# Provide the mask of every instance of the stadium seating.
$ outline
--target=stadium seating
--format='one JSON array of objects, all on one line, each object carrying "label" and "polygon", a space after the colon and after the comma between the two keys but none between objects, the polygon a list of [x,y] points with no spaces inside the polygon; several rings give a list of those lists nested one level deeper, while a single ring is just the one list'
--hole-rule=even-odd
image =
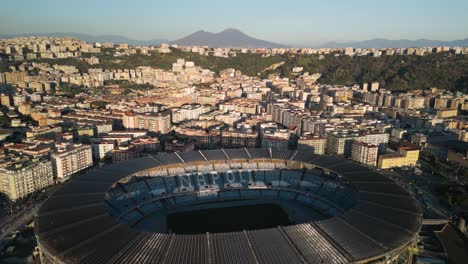
[{"label": "stadium seating", "polygon": [[175,175],[184,174],[185,172],[185,171],[184,167],[171,167],[173,168],[168,168],[168,171],[170,175]]},{"label": "stadium seating", "polygon": [[166,169],[158,169],[150,171],[148,176],[166,176],[168,173]]},{"label": "stadium seating", "polygon": [[158,204],[156,204],[152,202],[139,206],[141,207],[139,207],[140,211],[141,211],[147,215],[150,214],[159,209],[162,207],[160,203]]},{"label": "stadium seating", "polygon": [[167,192],[171,194],[178,191],[178,186],[176,182],[175,177],[165,177],[164,179],[166,187]]},{"label": "stadium seating", "polygon": [[106,198],[108,201],[112,206],[114,208],[120,212],[124,212],[130,209],[133,205],[132,201],[129,199],[128,194],[123,191],[120,187],[118,187],[108,192]]},{"label": "stadium seating", "polygon": [[[349,208],[355,204],[356,200],[355,192],[344,183],[340,182],[336,174],[329,172],[325,173],[322,169],[315,168],[300,170],[283,170],[234,169],[205,172],[182,173],[171,176],[159,176],[151,177],[147,176],[135,177],[129,183],[117,185],[114,189],[107,193],[107,201],[110,205],[110,211],[112,215],[120,215],[125,222],[133,223],[141,213],[146,215],[165,207],[169,208],[181,205],[218,200],[259,199],[265,198],[269,199],[294,200],[313,208],[326,215],[334,215]],[[130,209],[139,207],[140,213],[135,213]],[[181,170],[173,167],[169,172],[178,172]]]},{"label": "stadium seating", "polygon": [[157,176],[159,177],[155,177],[147,179],[146,180],[146,181],[150,189],[150,193],[151,193],[153,197],[158,197],[162,195],[167,193],[164,182],[163,177]]},{"label": "stadium seating", "polygon": [[245,162],[243,163],[242,164],[242,168],[245,169],[257,169],[258,167],[257,168],[257,163],[253,162],[254,163],[249,163]]},{"label": "stadium seating", "polygon": [[178,190],[180,192],[191,192],[195,190],[195,185],[192,178],[192,174],[182,174],[184,175],[179,175],[175,177],[176,181],[177,182],[179,187]]},{"label": "stadium seating", "polygon": [[207,171],[213,171],[213,166],[210,164],[206,164],[202,165],[198,165],[198,167],[197,165],[198,171],[202,172]]},{"label": "stadium seating", "polygon": [[186,173],[197,172],[198,170],[197,166],[193,165],[186,165],[188,166],[184,166],[184,169]]},{"label": "stadium seating", "polygon": [[279,183],[280,171],[274,170],[270,170],[272,171],[265,171],[265,181],[266,185],[271,186],[279,186]]},{"label": "stadium seating", "polygon": [[297,188],[300,184],[301,179],[302,177],[303,171],[293,171],[283,170],[281,174],[281,178],[280,185],[282,187],[288,187]]},{"label": "stadium seating", "polygon": [[229,170],[231,168],[229,164],[225,163],[218,163],[213,165],[214,169],[214,170],[219,171]]},{"label": "stadium seating", "polygon": [[144,181],[138,181],[138,182],[127,184],[123,186],[126,190],[137,202],[138,203],[142,203],[144,202],[151,196],[149,191]]},{"label": "stadium seating", "polygon": [[141,219],[143,215],[141,214],[137,211],[135,210],[133,210],[128,213],[122,216],[121,218],[130,225],[132,225]]}]

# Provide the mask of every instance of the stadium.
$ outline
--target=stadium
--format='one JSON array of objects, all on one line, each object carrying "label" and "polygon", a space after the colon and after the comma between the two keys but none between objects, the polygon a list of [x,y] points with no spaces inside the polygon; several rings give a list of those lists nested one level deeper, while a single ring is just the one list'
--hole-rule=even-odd
[{"label": "stadium", "polygon": [[398,263],[400,255],[411,255],[410,247],[414,244],[421,226],[422,214],[419,205],[403,188],[368,168],[340,158],[297,151],[266,149],[219,149],[154,155],[107,166],[76,176],[50,197],[42,206],[35,221],[35,230],[42,263]]}]

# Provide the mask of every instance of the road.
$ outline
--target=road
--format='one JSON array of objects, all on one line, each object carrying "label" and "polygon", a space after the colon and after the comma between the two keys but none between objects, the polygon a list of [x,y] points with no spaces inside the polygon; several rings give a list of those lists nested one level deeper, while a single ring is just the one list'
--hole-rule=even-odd
[{"label": "road", "polygon": [[26,208],[23,211],[9,217],[2,222],[0,226],[0,246],[4,239],[8,237],[15,231],[19,231],[25,227],[29,223],[33,220],[35,215],[36,215],[39,208],[42,203],[39,203]]},{"label": "road", "polygon": [[31,199],[28,200],[29,204],[25,206],[22,210],[14,213],[14,214],[6,216],[0,220],[0,249],[5,238],[9,237],[13,232],[22,230],[25,226],[33,220],[42,204],[46,199],[48,197],[57,190],[60,186],[54,186],[36,196],[36,202]]},{"label": "road", "polygon": [[434,176],[430,174],[417,175],[410,171],[395,171],[385,170],[379,172],[383,175],[393,180],[398,184],[404,188],[416,198],[419,202],[423,208],[426,214],[425,217],[434,218],[448,218],[452,215],[452,210],[441,204],[439,200],[432,192],[432,185],[445,181],[439,177]]}]

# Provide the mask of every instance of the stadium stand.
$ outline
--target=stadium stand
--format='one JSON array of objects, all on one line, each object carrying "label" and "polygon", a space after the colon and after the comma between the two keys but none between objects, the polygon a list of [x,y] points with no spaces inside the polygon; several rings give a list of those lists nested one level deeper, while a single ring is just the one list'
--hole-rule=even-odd
[{"label": "stadium stand", "polygon": [[[75,177],[52,195],[41,207],[35,221],[35,231],[43,263],[383,263],[393,259],[410,247],[422,224],[422,214],[419,205],[404,189],[376,172],[352,162],[329,156],[320,156],[304,152],[273,149],[224,149],[197,152],[158,154],[107,166]],[[275,201],[294,204],[321,216],[319,220],[311,220],[305,212],[300,221],[288,226],[239,232],[190,235],[171,234],[169,230],[159,233],[144,232],[133,227],[145,217],[168,210],[183,209],[187,206],[216,202],[243,202],[250,201]]]}]

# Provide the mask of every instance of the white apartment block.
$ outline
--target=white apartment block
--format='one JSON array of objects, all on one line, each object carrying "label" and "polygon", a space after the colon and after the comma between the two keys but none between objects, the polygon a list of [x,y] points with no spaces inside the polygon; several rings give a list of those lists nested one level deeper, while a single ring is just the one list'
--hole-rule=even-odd
[{"label": "white apartment block", "polygon": [[378,147],[372,144],[369,144],[362,142],[355,141],[352,146],[352,152],[351,156],[352,160],[371,166],[376,166],[377,164],[378,151]]},{"label": "white apartment block", "polygon": [[93,159],[98,161],[103,159],[107,157],[110,157],[114,148],[114,143],[112,142],[97,142],[92,144],[92,153]]},{"label": "white apartment block", "polygon": [[183,121],[188,120],[198,119],[200,115],[209,111],[210,111],[210,107],[202,106],[204,105],[194,104],[188,104],[190,105],[185,105],[178,109],[173,110],[172,115],[172,122],[175,123],[179,123]]},{"label": "white apartment block", "polygon": [[153,113],[149,113],[139,114],[131,112],[132,113],[126,113],[123,118],[123,124],[125,128],[130,129],[146,129],[153,132],[160,132],[164,134],[169,132],[171,129],[171,111],[163,111],[165,112]]},{"label": "white apartment block", "polygon": [[67,180],[74,174],[87,168],[93,165],[92,155],[92,151],[91,146],[87,145],[77,145],[73,146],[68,146],[64,149],[60,149],[59,151],[51,155],[55,174],[57,179],[62,181]]},{"label": "white apartment block", "polygon": [[378,147],[378,152],[381,153],[385,153],[386,150],[388,145],[389,139],[389,134],[387,133],[368,133],[370,134],[363,135],[361,139],[361,141],[365,143],[374,145]]}]

